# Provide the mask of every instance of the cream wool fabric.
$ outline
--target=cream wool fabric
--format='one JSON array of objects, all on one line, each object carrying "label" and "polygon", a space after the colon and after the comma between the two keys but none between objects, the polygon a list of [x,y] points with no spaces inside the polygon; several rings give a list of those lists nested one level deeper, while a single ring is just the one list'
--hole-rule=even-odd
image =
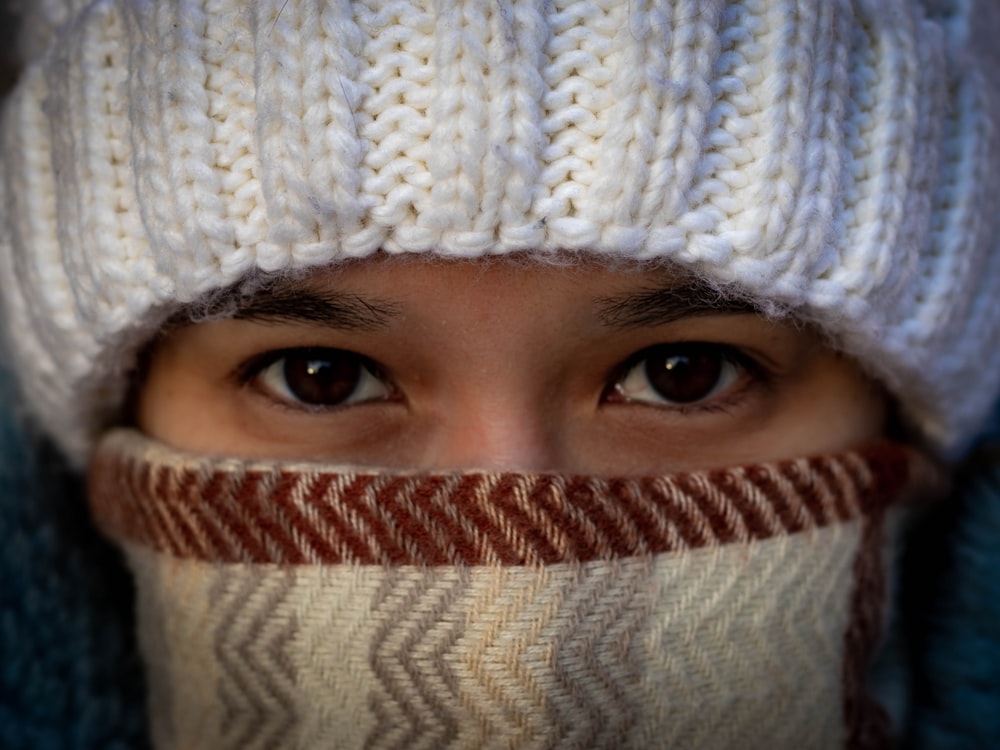
[{"label": "cream wool fabric", "polygon": [[31,407],[70,454],[83,462],[96,433],[115,417],[136,352],[166,316],[212,292],[261,274],[286,274],[380,251],[470,257],[526,251],[543,257],[564,251],[673,263],[754,300],[764,309],[816,322],[889,387],[928,442],[943,452],[959,450],[976,430],[1000,386],[1000,310],[991,293],[1000,272],[1000,229],[996,78],[998,9],[991,0],[744,0],[513,0],[361,1],[243,0],[51,0],[29,4],[23,46],[30,60],[3,113],[0,275],[8,330]]},{"label": "cream wool fabric", "polygon": [[662,556],[546,568],[455,567],[303,566],[215,565],[166,557],[135,546],[125,548],[140,594],[140,635],[148,669],[154,747],[158,750],[248,750],[252,748],[464,748],[468,749],[581,748],[613,750],[781,748],[846,748],[841,677],[853,561],[860,535],[857,523],[806,536]]},{"label": "cream wool fabric", "polygon": [[889,748],[890,717],[866,690],[865,676],[886,619],[888,564],[900,511],[940,489],[940,470],[914,450],[885,442],[851,453],[663,476],[620,478],[489,472],[398,474],[309,463],[207,458],[177,451],[125,429],[102,438],[90,474],[90,505],[98,525],[123,548],[136,578],[140,640],[147,667],[152,738],[157,750],[284,748],[565,748],[610,749]]}]

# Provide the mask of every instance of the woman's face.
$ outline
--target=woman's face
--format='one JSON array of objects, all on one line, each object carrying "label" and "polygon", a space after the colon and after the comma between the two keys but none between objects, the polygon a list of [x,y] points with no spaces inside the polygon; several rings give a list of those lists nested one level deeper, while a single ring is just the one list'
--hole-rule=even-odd
[{"label": "woman's face", "polygon": [[554,266],[527,263],[378,258],[318,272],[304,280],[272,288],[239,302],[235,316],[172,328],[154,344],[138,397],[136,419],[143,431],[177,447],[205,453],[264,458],[311,459],[403,470],[486,469],[537,470],[610,475],[653,473],[731,465],[848,449],[883,434],[886,415],[885,397],[850,360],[827,348],[811,328],[763,318],[743,302],[728,300],[668,270],[612,269],[594,264]]}]

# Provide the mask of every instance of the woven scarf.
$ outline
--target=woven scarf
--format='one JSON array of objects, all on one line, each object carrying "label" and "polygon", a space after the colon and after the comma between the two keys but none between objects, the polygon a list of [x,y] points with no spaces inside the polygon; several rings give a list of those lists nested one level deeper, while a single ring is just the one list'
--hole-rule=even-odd
[{"label": "woven scarf", "polygon": [[490,472],[399,474],[327,466],[208,458],[179,453],[128,430],[109,435],[97,450],[90,476],[91,507],[98,525],[123,547],[137,582],[139,639],[146,662],[154,746],[161,749],[336,748],[824,748],[888,746],[892,732],[887,713],[865,692],[865,675],[886,620],[887,566],[899,509],[941,487],[939,470],[914,450],[885,442],[844,454],[662,476],[619,478]]}]

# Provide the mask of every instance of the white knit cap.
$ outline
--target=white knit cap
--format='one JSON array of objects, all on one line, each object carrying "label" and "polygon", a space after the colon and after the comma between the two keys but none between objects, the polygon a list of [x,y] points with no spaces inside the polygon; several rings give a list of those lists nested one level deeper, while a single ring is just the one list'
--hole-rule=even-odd
[{"label": "white knit cap", "polygon": [[565,250],[628,258],[669,260],[718,285],[733,284],[763,306],[815,322],[886,384],[925,439],[944,454],[960,451],[978,428],[1000,388],[1000,306],[992,296],[1000,273],[1000,100],[992,78],[1000,76],[1000,10],[993,0],[399,0],[46,0],[27,4],[22,47],[29,59],[2,122],[3,230],[0,275],[9,338],[30,405],[68,453],[81,461],[124,399],[127,371],[156,326],[181,306],[261,272],[287,272],[385,251],[469,257],[525,251],[543,255]]}]

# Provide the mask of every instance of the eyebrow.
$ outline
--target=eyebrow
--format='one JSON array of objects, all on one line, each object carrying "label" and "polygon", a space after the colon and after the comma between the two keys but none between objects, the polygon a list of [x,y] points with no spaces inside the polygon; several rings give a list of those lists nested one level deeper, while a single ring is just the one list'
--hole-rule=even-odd
[{"label": "eyebrow", "polygon": [[664,325],[688,317],[712,315],[734,315],[760,312],[757,306],[746,297],[736,294],[728,294],[697,280],[691,280],[681,284],[643,288],[634,292],[608,297],[597,298],[598,315],[602,325],[624,329]]},{"label": "eyebrow", "polygon": [[328,291],[321,292],[298,288],[266,290],[239,302],[231,317],[235,319],[264,323],[294,323],[317,324],[344,330],[371,331],[385,328],[393,318],[399,315],[398,305],[384,299],[366,298],[344,292]]}]

